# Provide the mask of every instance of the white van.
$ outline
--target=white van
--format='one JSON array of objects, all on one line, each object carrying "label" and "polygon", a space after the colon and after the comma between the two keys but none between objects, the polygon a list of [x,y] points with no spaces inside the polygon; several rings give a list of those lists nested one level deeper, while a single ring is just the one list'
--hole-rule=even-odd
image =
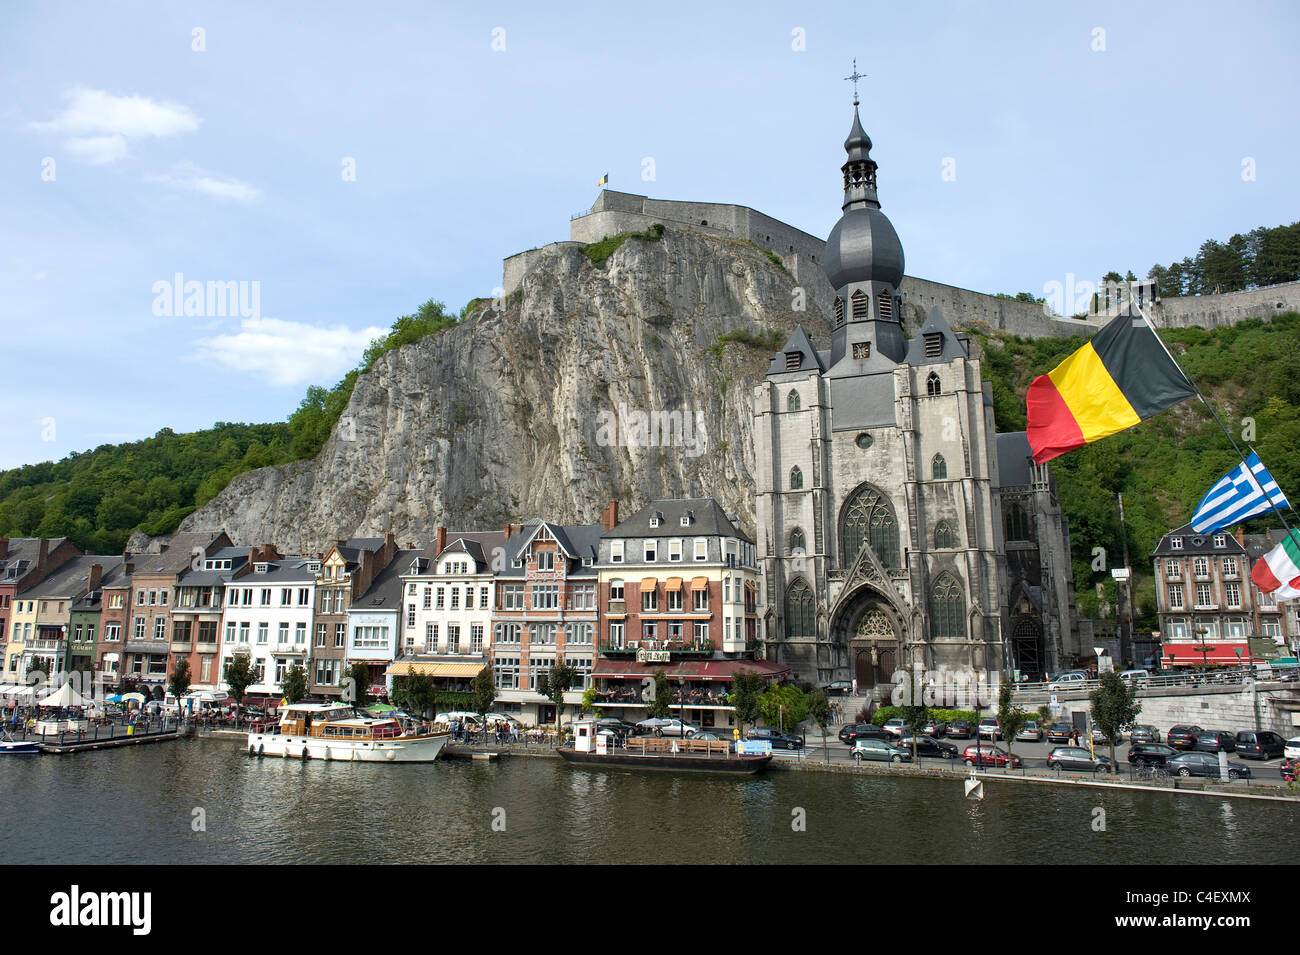
[{"label": "white van", "polygon": [[1083,688],[1086,682],[1086,678],[1083,674],[1075,672],[1062,674],[1048,684],[1048,690],[1057,690],[1078,689]]},{"label": "white van", "polygon": [[1150,678],[1150,673],[1144,669],[1125,670],[1119,674],[1120,679],[1125,682],[1141,682]]}]

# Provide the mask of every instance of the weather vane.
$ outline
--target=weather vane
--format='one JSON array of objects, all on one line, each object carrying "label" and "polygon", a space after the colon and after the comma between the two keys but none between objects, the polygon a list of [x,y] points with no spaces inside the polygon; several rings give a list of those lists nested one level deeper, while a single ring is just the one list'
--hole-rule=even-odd
[{"label": "weather vane", "polygon": [[856,67],[856,58],[853,58],[853,74],[844,78],[847,81],[852,81],[854,88],[854,98],[853,103],[855,107],[859,105],[858,88],[858,80],[866,77],[866,74],[858,74]]}]

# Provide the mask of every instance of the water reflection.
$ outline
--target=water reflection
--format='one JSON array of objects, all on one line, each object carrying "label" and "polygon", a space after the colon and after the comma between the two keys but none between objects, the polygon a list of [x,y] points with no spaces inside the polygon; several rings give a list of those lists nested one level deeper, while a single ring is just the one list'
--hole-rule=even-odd
[{"label": "water reflection", "polygon": [[[1195,796],[986,782],[984,802],[966,799],[960,779],[907,779],[847,774],[776,772],[745,779],[588,769],[541,758],[406,766],[248,759],[239,747],[207,740],[8,762],[0,770],[0,796],[8,806],[23,806],[23,826],[10,825],[0,848],[2,862],[308,863],[353,861],[463,863],[551,862],[738,863],[975,863],[1076,862],[1084,863],[1281,862],[1290,859],[1271,834],[1295,826],[1296,808],[1288,804],[1218,800]],[[189,827],[196,807],[205,809],[208,831],[196,834]],[[792,828],[795,808],[805,811],[805,831]],[[1092,828],[1097,808],[1105,810],[1105,832]]]}]

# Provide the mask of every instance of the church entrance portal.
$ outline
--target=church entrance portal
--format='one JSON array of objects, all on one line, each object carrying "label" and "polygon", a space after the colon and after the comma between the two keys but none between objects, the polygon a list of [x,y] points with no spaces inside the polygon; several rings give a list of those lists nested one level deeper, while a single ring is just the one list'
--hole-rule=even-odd
[{"label": "church entrance portal", "polygon": [[892,690],[894,679],[900,660],[900,634],[892,614],[881,596],[869,588],[864,589],[843,607],[831,627],[833,639],[846,651],[851,663],[852,677],[857,680],[859,694],[868,692],[879,687],[884,691]]}]

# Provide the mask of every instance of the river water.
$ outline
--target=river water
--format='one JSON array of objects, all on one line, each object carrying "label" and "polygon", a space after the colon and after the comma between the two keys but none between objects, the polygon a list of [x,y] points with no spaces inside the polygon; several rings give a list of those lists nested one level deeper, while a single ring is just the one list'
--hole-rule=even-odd
[{"label": "river water", "polygon": [[983,802],[965,799],[961,780],[777,771],[744,778],[581,768],[557,760],[534,758],[400,765],[249,758],[234,742],[200,739],[62,756],[7,758],[0,767],[0,795],[6,808],[0,836],[0,863],[205,863],[1008,863],[1231,864],[1292,862],[1291,837],[1300,814],[1296,805],[1187,795],[989,782]]}]

